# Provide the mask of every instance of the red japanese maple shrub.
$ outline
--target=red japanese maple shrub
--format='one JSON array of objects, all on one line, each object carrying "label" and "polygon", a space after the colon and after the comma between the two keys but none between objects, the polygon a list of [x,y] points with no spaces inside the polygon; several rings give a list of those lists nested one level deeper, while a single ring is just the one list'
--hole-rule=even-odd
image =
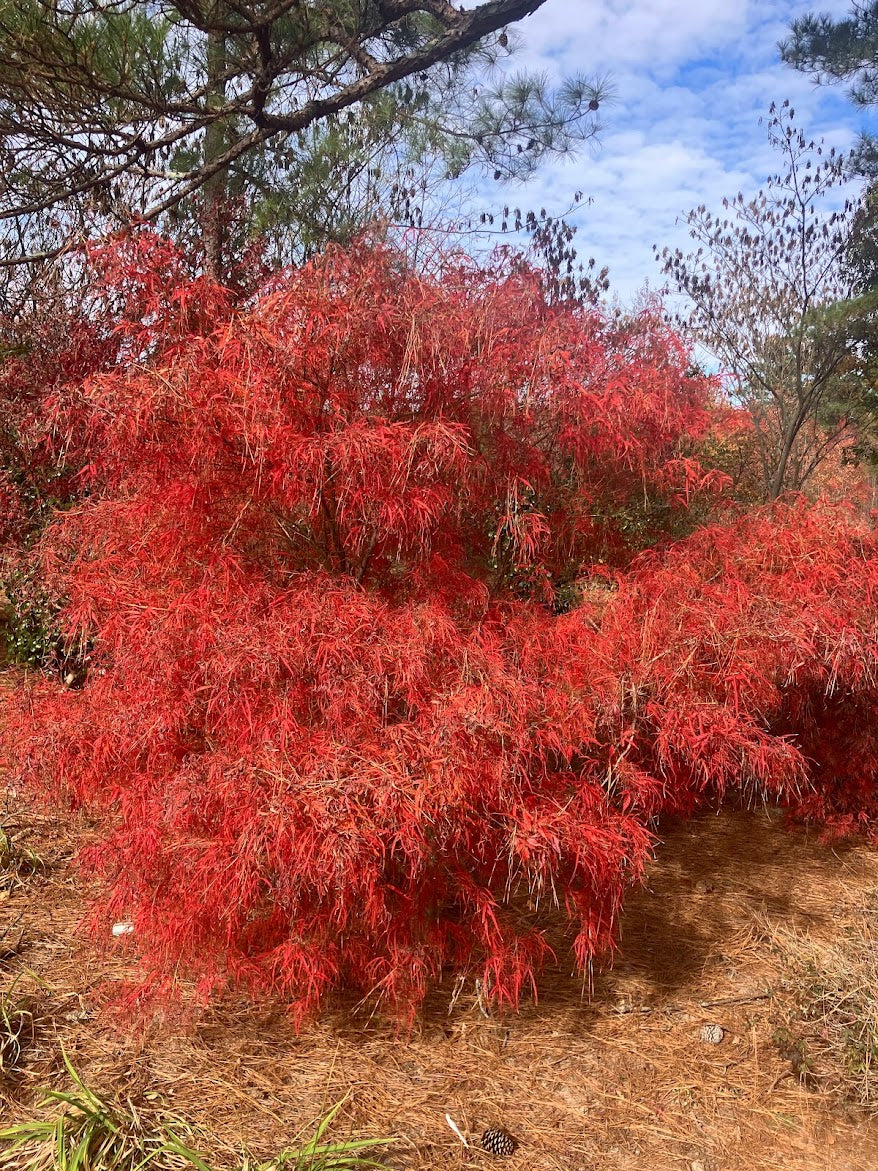
[{"label": "red japanese maple shrub", "polygon": [[61,675],[80,674],[80,654],[71,652],[57,626],[57,601],[47,589],[31,552],[49,518],[95,490],[91,476],[81,474],[89,455],[80,435],[68,428],[61,443],[51,432],[51,404],[87,378],[141,358],[157,344],[167,345],[182,331],[188,336],[199,327],[198,317],[184,310],[183,301],[200,306],[214,328],[228,298],[226,292],[189,280],[183,258],[169,243],[145,235],[94,247],[80,257],[68,258],[62,274],[47,279],[16,307],[0,317],[0,575],[5,595],[3,613],[6,654],[16,660]]},{"label": "red japanese maple shrub", "polygon": [[66,636],[91,646],[88,678],[78,691],[44,680],[30,685],[6,710],[5,744],[19,774],[43,793],[63,793],[102,816],[106,835],[86,861],[106,882],[98,919],[131,916],[145,961],[159,973],[188,968],[208,988],[229,978],[282,994],[303,1014],[339,985],[356,986],[401,1011],[412,1009],[445,965],[480,975],[490,996],[512,1004],[535,980],[548,946],[536,922],[521,912],[519,894],[558,899],[578,929],[574,950],[580,967],[611,941],[623,891],[640,874],[652,840],[646,823],[661,797],[653,775],[629,769],[625,801],[607,784],[609,747],[598,723],[613,666],[597,649],[600,606],[586,597],[574,615],[554,616],[582,568],[600,559],[620,563],[687,516],[686,503],[717,488],[693,457],[710,421],[711,384],[687,373],[687,353],[654,315],[617,323],[593,309],[549,304],[533,271],[485,271],[455,260],[437,277],[418,276],[392,251],[357,247],[276,276],[259,296],[237,308],[221,290],[190,279],[163,242],[147,238],[102,258],[101,304],[116,307],[117,361],[52,392],[49,422],[55,441],[78,454],[86,496],[54,519],[40,544],[41,567],[65,605]]},{"label": "red japanese maple shrub", "polygon": [[733,524],[707,526],[659,554],[645,554],[632,565],[605,612],[601,630],[609,677],[619,679],[618,696],[603,705],[610,726],[604,734],[625,763],[654,777],[661,790],[658,807],[687,813],[705,801],[715,802],[729,790],[780,801],[802,816],[814,818],[839,830],[873,828],[878,807],[878,541],[873,527],[857,520],[854,510],[793,500],[737,517]]}]

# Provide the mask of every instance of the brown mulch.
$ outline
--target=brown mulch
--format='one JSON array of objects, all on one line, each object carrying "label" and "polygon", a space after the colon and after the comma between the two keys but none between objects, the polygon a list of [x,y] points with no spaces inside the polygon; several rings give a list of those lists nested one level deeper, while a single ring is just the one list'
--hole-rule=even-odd
[{"label": "brown mulch", "polygon": [[[1,821],[48,861],[45,871],[0,880],[0,990],[25,1001],[36,1023],[17,1075],[0,1080],[0,1119],[6,1124],[32,1115],[40,1086],[64,1084],[61,1044],[88,1085],[108,1096],[172,1110],[196,1127],[217,1165],[240,1166],[242,1148],[265,1160],[310,1131],[328,1106],[348,1095],[331,1133],[394,1136],[388,1160],[400,1169],[486,1167],[498,1161],[480,1151],[466,1151],[444,1121],[447,1112],[469,1136],[494,1123],[506,1127],[521,1144],[504,1166],[562,1171],[732,1171],[762,1168],[789,1171],[863,1171],[878,1167],[878,1116],[845,1096],[843,1078],[823,1052],[803,1070],[778,1039],[796,1029],[802,989],[788,979],[789,961],[777,941],[797,939],[827,945],[855,926],[865,892],[878,888],[878,855],[864,845],[828,846],[801,829],[786,829],[776,813],[731,811],[667,827],[646,887],[629,898],[616,964],[595,976],[590,994],[570,972],[561,939],[557,951],[566,961],[546,976],[539,1003],[501,1020],[485,1015],[472,987],[461,990],[449,1012],[454,986],[439,987],[410,1035],[400,1037],[394,1027],[340,1002],[299,1037],[283,1010],[231,999],[183,1020],[169,1017],[134,1031],[98,1005],[99,992],[130,974],[130,942],[114,941],[102,955],[75,931],[86,902],[70,855],[87,828],[16,809],[14,799]],[[704,1024],[721,1025],[724,1039],[714,1046],[699,1037]]]}]

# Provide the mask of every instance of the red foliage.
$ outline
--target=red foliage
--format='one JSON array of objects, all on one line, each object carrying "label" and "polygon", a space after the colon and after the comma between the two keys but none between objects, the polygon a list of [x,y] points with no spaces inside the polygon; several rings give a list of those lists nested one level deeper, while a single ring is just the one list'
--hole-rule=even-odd
[{"label": "red foliage", "polygon": [[[183,311],[198,283],[188,279],[183,259],[170,243],[147,235],[91,246],[83,256],[68,263],[82,269],[79,281],[70,270],[68,286],[44,287],[33,295],[28,310],[0,320],[0,356],[0,466],[3,470],[2,506],[6,521],[0,529],[0,556],[7,567],[22,569],[21,549],[38,533],[52,509],[67,506],[81,494],[83,483],[78,476],[85,453],[77,435],[67,434],[65,443],[49,443],[46,431],[47,405],[86,379],[140,358],[181,333],[198,329],[198,318]],[[209,298],[203,292],[198,301],[212,313],[212,328],[228,300],[223,290],[213,290]]]},{"label": "red foliage", "polygon": [[611,738],[639,768],[661,780],[663,808],[690,813],[704,799],[719,800],[729,789],[784,802],[801,815],[813,816],[842,828],[852,825],[851,814],[865,827],[877,811],[875,776],[878,759],[878,629],[874,613],[878,596],[878,538],[846,509],[795,501],[764,508],[727,525],[704,528],[660,555],[644,555],[624,578],[602,622],[603,653],[613,675],[622,682]]},{"label": "red foliage", "polygon": [[[665,808],[688,808],[744,779],[790,800],[824,769],[820,808],[865,808],[854,778],[826,755],[843,733],[832,688],[872,705],[871,541],[835,514],[779,509],[726,528],[709,528],[626,569],[640,544],[686,527],[686,503],[705,499],[718,487],[693,456],[710,423],[710,383],[687,375],[686,352],[653,316],[615,324],[594,310],[547,304],[535,273],[485,272],[459,262],[432,280],[412,273],[392,252],[354,248],[279,277],[251,304],[235,308],[222,290],[187,278],[160,243],[144,238],[103,277],[118,358],[52,394],[51,429],[81,460],[90,495],[48,527],[40,551],[47,577],[66,598],[67,633],[92,645],[90,675],[81,691],[42,681],[8,704],[6,748],[26,781],[102,811],[107,834],[86,860],[108,883],[100,916],[132,916],[145,958],[158,972],[188,967],[209,987],[229,977],[283,995],[304,1015],[333,987],[352,985],[405,1013],[446,965],[479,974],[492,997],[513,1004],[535,981],[548,948],[530,906],[555,897],[575,924],[577,964],[610,945],[624,889],[640,875],[651,845],[650,821]],[[566,615],[564,589],[600,560],[605,577]],[[872,750],[867,730],[858,730],[858,761]],[[857,557],[861,576],[844,576]]]}]

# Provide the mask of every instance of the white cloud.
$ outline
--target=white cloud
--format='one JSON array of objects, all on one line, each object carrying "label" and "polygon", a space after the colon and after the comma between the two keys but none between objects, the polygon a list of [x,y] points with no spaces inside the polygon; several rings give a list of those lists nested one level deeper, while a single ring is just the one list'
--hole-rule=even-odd
[{"label": "white cloud", "polygon": [[704,0],[698,5],[682,0],[655,0],[651,2],[627,3],[623,0],[605,0],[599,3],[548,0],[537,13],[521,22],[519,29],[529,51],[544,58],[560,56],[567,66],[582,47],[587,46],[590,58],[596,63],[603,59],[617,67],[647,61],[668,66],[697,55],[702,47],[726,42],[741,34],[746,24],[746,6],[729,5],[728,0]]},{"label": "white cloud", "polygon": [[547,163],[523,190],[484,189],[479,199],[563,212],[578,188],[591,200],[575,214],[580,252],[610,266],[614,289],[627,300],[648,280],[655,288],[662,280],[651,246],[687,247],[688,236],[682,219],[690,208],[701,203],[719,209],[723,196],[754,192],[778,165],[759,122],[772,102],[790,98],[805,132],[843,150],[853,144],[864,118],[838,90],[816,88],[807,77],[780,63],[776,43],[786,35],[793,19],[814,8],[840,17],[849,10],[849,0],[744,0],[735,4],[725,0],[550,0],[517,27],[520,48],[513,58],[514,66],[542,70],[557,79],[572,73],[611,73],[618,100],[602,112],[604,124],[599,141],[584,148],[577,159]]}]

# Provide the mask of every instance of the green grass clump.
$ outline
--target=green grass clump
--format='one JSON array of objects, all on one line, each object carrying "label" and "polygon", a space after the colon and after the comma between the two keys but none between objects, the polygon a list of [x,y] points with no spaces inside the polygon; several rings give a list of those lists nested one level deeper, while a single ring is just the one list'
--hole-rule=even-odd
[{"label": "green grass clump", "polygon": [[13,1075],[18,1068],[24,1048],[33,1034],[33,1017],[30,1011],[17,1002],[10,994],[3,994],[0,998],[0,1077]]},{"label": "green grass clump", "polygon": [[[177,1171],[188,1166],[200,1171],[216,1171],[189,1141],[194,1137],[192,1129],[181,1118],[144,1118],[130,1100],[123,1106],[106,1102],[85,1084],[64,1052],[63,1060],[75,1087],[71,1091],[45,1090],[40,1104],[42,1117],[0,1130],[0,1171],[142,1171],[151,1167]],[[370,1158],[366,1152],[389,1143],[389,1139],[349,1139],[337,1142],[325,1142],[326,1132],[346,1099],[342,1099],[320,1120],[312,1137],[301,1146],[283,1151],[272,1159],[260,1163],[245,1152],[239,1171],[349,1171],[386,1166]]]},{"label": "green grass clump", "polygon": [[45,868],[45,861],[35,852],[0,826],[0,888],[14,885],[17,880],[36,873]]},{"label": "green grass clump", "polygon": [[336,1142],[324,1142],[325,1133],[346,1100],[346,1096],[333,1106],[319,1122],[312,1137],[301,1147],[287,1149],[268,1161],[256,1162],[246,1154],[240,1171],[354,1171],[361,1168],[385,1168],[386,1164],[369,1157],[365,1152],[389,1145],[394,1140],[385,1138],[347,1139]]},{"label": "green grass clump", "polygon": [[0,1168],[20,1171],[139,1171],[153,1164],[169,1167],[182,1167],[188,1162],[199,1168],[198,1157],[186,1147],[170,1127],[160,1123],[150,1130],[130,1101],[126,1109],[109,1105],[85,1085],[64,1052],[64,1063],[76,1087],[70,1091],[44,1090],[40,1113],[50,1115],[0,1130]]}]

